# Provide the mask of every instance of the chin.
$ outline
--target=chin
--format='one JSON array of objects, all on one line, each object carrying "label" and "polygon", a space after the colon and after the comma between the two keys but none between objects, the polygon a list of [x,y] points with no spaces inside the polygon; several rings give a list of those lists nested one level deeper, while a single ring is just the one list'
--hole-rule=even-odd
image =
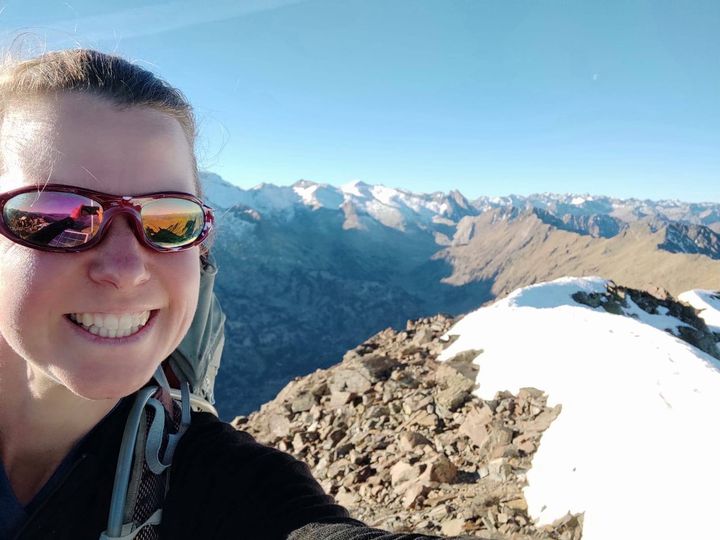
[{"label": "chin", "polygon": [[154,372],[154,368],[151,372],[140,372],[132,374],[120,374],[96,373],[91,376],[85,373],[80,376],[74,376],[67,374],[58,378],[60,383],[77,396],[90,400],[104,400],[113,399],[118,400],[132,394],[147,384]]}]

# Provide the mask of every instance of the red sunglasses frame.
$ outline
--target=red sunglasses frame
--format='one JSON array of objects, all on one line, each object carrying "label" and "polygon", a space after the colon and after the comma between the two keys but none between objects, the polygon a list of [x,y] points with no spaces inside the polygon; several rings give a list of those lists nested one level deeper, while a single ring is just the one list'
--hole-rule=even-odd
[{"label": "red sunglasses frame", "polygon": [[[158,252],[178,252],[187,250],[202,243],[206,240],[213,229],[214,223],[214,215],[213,210],[194,195],[182,192],[168,191],[129,196],[117,196],[79,187],[60,184],[46,184],[40,189],[36,186],[29,186],[13,190],[0,194],[0,233],[15,243],[34,249],[51,252],[70,253],[82,252],[96,246],[104,237],[111,222],[117,215],[124,214],[131,216],[132,227],[138,241],[144,246]],[[4,209],[6,204],[13,198],[19,195],[33,192],[59,192],[76,194],[90,199],[100,204],[103,210],[103,219],[96,234],[86,243],[71,247],[42,246],[25,240],[16,235],[6,226]],[[155,245],[146,237],[142,223],[141,211],[144,201],[165,199],[172,198],[187,200],[198,204],[203,211],[204,219],[203,229],[197,239],[183,246],[168,248]]]}]

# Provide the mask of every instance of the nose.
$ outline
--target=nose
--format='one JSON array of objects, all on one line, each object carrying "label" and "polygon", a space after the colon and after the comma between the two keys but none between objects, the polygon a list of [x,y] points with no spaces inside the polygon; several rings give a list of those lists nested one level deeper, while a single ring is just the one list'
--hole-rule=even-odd
[{"label": "nose", "polygon": [[97,246],[89,251],[92,255],[89,271],[89,278],[99,284],[111,285],[118,289],[129,289],[141,285],[150,279],[150,273],[147,266],[148,250],[141,245],[135,236],[133,229],[129,221],[130,217],[121,215],[115,217],[109,225],[104,237]]}]

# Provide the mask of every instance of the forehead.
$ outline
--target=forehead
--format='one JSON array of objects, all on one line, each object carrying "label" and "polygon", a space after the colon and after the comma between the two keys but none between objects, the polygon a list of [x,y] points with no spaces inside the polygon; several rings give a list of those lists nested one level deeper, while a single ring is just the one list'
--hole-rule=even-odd
[{"label": "forehead", "polygon": [[122,109],[98,97],[79,94],[66,94],[10,108],[6,113],[0,133],[0,157],[3,167],[0,188],[3,191],[26,185],[49,182],[73,185],[119,195],[145,193],[155,191],[175,191],[194,192],[194,167],[191,147],[179,122],[165,113],[146,107],[131,107]]}]

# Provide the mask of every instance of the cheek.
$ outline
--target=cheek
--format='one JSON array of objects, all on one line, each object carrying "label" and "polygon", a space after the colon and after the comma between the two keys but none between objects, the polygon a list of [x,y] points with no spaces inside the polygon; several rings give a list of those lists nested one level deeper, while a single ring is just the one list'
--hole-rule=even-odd
[{"label": "cheek", "polygon": [[38,262],[29,250],[24,249],[12,243],[7,249],[3,249],[0,255],[2,262],[0,266],[0,298],[2,298],[3,306],[2,312],[7,316],[15,318],[40,302],[42,298],[34,298],[37,294],[37,289],[33,286],[33,282],[42,282],[38,277]]},{"label": "cheek", "polygon": [[0,312],[0,332],[6,340],[14,343],[17,348],[36,342],[47,326],[48,317],[53,307],[57,306],[63,294],[67,294],[72,284],[67,278],[68,272],[73,272],[64,265],[58,265],[57,255],[53,261],[48,255],[13,244],[8,246],[3,243],[0,247],[0,297],[2,301],[2,308]]},{"label": "cheek", "polygon": [[183,335],[191,323],[197,305],[200,282],[200,271],[199,252],[194,249],[188,251],[170,255],[173,259],[169,264],[163,265],[165,270],[171,296],[182,319],[184,328]]}]

